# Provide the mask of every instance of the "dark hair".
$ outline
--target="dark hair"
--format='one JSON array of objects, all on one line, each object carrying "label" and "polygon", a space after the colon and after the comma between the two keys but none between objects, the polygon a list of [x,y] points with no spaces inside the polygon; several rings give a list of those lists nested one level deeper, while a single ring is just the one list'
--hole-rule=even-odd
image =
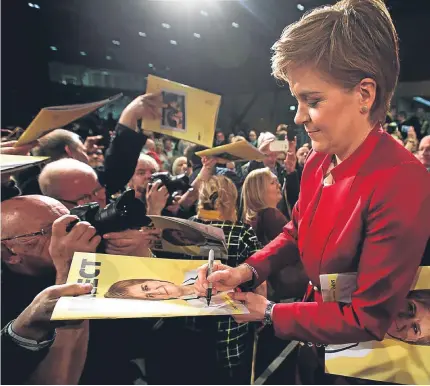
[{"label": "dark hair", "polygon": [[175,229],[167,228],[162,230],[162,239],[163,239],[172,244],[178,246],[189,246],[190,244],[182,241],[183,239],[178,239],[174,234],[178,231],[184,239],[190,239],[195,243],[190,245],[198,245],[205,242],[206,238],[196,231],[196,232],[186,229]]},{"label": "dark hair", "polygon": [[[429,311],[430,311],[430,289],[424,289],[420,290],[413,290],[408,293],[407,298],[408,299],[413,300],[419,303]],[[420,338],[415,341],[404,341],[407,343],[415,345],[430,345],[430,335],[428,335]]]},{"label": "dark hair", "polygon": [[187,159],[187,164],[190,166],[195,167],[203,164],[202,163],[201,158],[194,153],[208,149],[207,147],[199,145],[193,145],[187,148],[185,155]]},{"label": "dark hair", "polygon": [[41,156],[47,156],[51,158],[51,162],[68,156],[65,149],[67,145],[68,146],[73,149],[77,148],[79,137],[77,134],[67,130],[61,129],[56,129],[39,139],[39,145],[34,151],[34,155]]}]

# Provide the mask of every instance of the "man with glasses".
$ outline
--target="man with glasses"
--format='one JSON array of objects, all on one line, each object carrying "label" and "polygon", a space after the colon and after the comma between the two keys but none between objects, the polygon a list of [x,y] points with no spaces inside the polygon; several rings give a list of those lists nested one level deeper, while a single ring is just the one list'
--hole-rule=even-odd
[{"label": "man with glasses", "polygon": [[[92,202],[97,202],[103,209],[106,205],[106,199],[105,190],[98,181],[96,172],[88,165],[73,159],[63,159],[48,164],[43,170],[40,176],[39,181],[41,189],[44,195],[52,197],[60,201],[69,209],[79,205],[83,205]],[[135,230],[131,229],[120,232],[113,232],[103,236],[106,241],[105,245],[106,247],[105,252],[111,254],[130,255],[146,257],[151,256],[149,248],[152,242],[158,241],[158,230],[146,229]],[[166,192],[164,205],[168,196]]]},{"label": "man with glasses", "polygon": [[[68,215],[68,210],[58,201],[48,197],[34,195],[17,197],[2,202],[1,220],[2,298],[2,327],[18,316],[27,305],[31,303],[37,294],[53,284],[64,284],[67,278],[71,260],[75,251],[94,252],[101,239],[91,225],[85,222],[78,223],[68,234],[65,227],[77,217]],[[88,324],[84,323],[74,329],[58,330],[52,349],[38,367],[30,383],[56,384],[61,383],[70,384],[78,381],[84,365],[88,339]],[[35,349],[43,345],[43,341],[33,343]]]}]

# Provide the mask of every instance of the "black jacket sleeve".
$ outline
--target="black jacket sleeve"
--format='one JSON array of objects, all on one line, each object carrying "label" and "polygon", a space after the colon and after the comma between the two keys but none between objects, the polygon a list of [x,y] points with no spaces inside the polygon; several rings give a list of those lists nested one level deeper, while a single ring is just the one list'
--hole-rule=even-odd
[{"label": "black jacket sleeve", "polygon": [[1,332],[1,349],[2,353],[1,358],[1,380],[2,384],[25,384],[30,376],[34,371],[42,360],[45,358],[49,351],[49,346],[39,351],[31,351],[16,344],[9,336],[4,327]]},{"label": "black jacket sleeve", "polygon": [[145,145],[147,138],[144,134],[135,132],[135,131],[121,124],[117,124],[114,135],[112,139],[109,147],[106,152],[105,157],[104,167],[96,169],[100,183],[105,186],[109,196],[123,189],[125,185],[129,182],[134,173],[139,156],[143,146]]}]

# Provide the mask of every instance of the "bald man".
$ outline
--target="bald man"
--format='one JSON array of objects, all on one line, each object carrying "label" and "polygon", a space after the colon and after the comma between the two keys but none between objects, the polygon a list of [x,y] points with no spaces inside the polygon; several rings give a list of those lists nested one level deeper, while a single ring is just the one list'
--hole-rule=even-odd
[{"label": "bald man", "polygon": [[419,160],[427,169],[430,173],[430,135],[423,137],[421,141],[420,142],[417,157]]},{"label": "bald man", "polygon": [[[43,170],[39,179],[39,183],[43,194],[54,198],[58,200],[70,209],[79,205],[83,205],[92,202],[97,202],[103,209],[106,205],[106,197],[105,190],[99,182],[96,174],[92,168],[88,165],[73,159],[61,159],[47,165]],[[148,257],[152,255],[149,249],[151,243],[158,241],[160,232],[156,230],[143,228],[138,230],[131,229],[120,232],[113,232],[103,235],[105,242],[105,252],[111,254]],[[164,204],[168,196],[166,189],[162,190],[156,194],[159,195],[164,194]]]},{"label": "bald man", "polygon": [[[68,215],[68,210],[57,200],[42,196],[22,196],[3,201],[1,214],[2,282],[2,326],[19,315],[39,292],[51,285],[65,283],[74,251],[94,252],[101,239],[89,223],[82,222],[78,224],[68,233],[65,227],[77,217]],[[67,329],[57,331],[57,337],[49,353],[37,368],[29,383],[56,384],[60,383],[71,384],[78,382],[84,366],[88,341],[88,323],[85,323],[73,330]],[[19,371],[19,363],[16,370]]]}]

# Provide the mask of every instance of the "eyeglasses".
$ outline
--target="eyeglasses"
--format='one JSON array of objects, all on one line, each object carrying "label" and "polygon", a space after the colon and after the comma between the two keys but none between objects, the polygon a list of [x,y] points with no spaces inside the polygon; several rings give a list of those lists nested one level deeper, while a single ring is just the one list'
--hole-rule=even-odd
[{"label": "eyeglasses", "polygon": [[101,186],[95,189],[89,194],[84,195],[76,199],[76,201],[67,200],[63,199],[59,199],[61,202],[70,204],[76,206],[80,205],[80,202],[84,203],[88,203],[93,202],[95,198],[98,198],[100,193],[105,194],[105,187]]},{"label": "eyeglasses", "polygon": [[26,237],[43,236],[49,234],[52,228],[52,224],[47,227],[37,232],[30,233],[6,238],[2,238],[1,241],[8,241]]}]

